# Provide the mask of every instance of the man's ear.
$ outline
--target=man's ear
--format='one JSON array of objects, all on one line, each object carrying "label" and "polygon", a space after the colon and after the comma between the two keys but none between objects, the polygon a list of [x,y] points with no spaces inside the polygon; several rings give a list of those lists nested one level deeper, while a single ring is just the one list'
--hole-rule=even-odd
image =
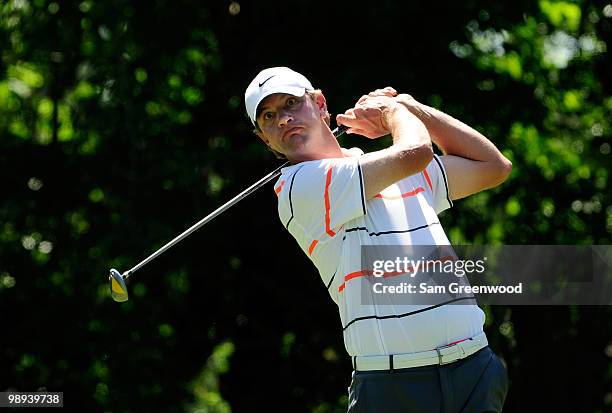
[{"label": "man's ear", "polygon": [[318,107],[321,114],[327,116],[327,106],[325,97],[321,91],[315,91],[315,100],[317,107]]}]

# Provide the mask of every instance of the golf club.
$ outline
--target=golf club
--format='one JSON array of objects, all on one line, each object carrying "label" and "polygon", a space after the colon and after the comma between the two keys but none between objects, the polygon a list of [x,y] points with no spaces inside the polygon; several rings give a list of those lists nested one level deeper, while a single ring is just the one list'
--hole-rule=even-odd
[{"label": "golf club", "polygon": [[[114,300],[118,302],[124,302],[128,300],[128,291],[125,281],[135,272],[153,260],[173,246],[207,223],[264,185],[281,174],[281,169],[289,165],[288,161],[277,168],[246,189],[199,221],[163,246],[132,268],[122,274],[117,269],[110,269],[109,279],[111,295]],[[340,125],[331,132],[338,138],[347,130],[347,127]]]}]

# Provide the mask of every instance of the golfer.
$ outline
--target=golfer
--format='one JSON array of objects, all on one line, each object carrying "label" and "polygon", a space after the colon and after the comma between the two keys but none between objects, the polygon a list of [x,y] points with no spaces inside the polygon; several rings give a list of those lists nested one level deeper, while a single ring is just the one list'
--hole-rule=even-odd
[{"label": "golfer", "polygon": [[[483,329],[485,314],[476,304],[453,305],[442,303],[435,305],[376,306],[362,304],[364,287],[372,274],[360,266],[362,246],[416,245],[450,245],[449,241],[438,219],[438,214],[453,205],[453,201],[501,184],[511,172],[511,164],[487,138],[467,125],[449,116],[389,87],[364,95],[353,108],[336,117],[336,122],[350,128],[346,131],[374,139],[391,133],[393,142],[388,148],[365,154],[359,150],[341,148],[331,131],[326,99],[304,76],[286,67],[275,67],[260,71],[245,92],[246,109],[258,137],[276,154],[289,160],[275,186],[280,220],[316,267],[339,311],[346,350],[351,357],[354,371],[349,392],[349,412],[479,413],[501,411],[507,393],[508,379],[505,367],[489,347]],[[439,157],[432,152],[432,141],[445,154]]]}]

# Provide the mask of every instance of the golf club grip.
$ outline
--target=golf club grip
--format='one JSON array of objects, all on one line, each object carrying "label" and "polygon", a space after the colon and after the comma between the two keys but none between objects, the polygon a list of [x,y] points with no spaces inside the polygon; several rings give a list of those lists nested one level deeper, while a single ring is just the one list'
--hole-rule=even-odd
[{"label": "golf club grip", "polygon": [[[290,161],[287,161],[237,195],[229,201],[215,210],[170,241],[121,276],[126,279],[135,272],[179,242],[204,225],[243,199],[250,194],[281,174],[281,169],[290,165]],[[345,125],[340,125],[331,132],[337,137],[341,136],[347,129]]]}]

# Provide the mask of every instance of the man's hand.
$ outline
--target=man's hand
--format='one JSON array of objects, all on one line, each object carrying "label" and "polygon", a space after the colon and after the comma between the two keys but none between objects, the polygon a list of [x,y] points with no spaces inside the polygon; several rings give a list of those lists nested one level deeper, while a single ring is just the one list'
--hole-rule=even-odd
[{"label": "man's hand", "polygon": [[421,171],[431,162],[433,155],[431,141],[425,125],[395,98],[397,92],[392,88],[382,88],[361,97],[354,108],[350,109],[343,114],[337,116],[337,123],[348,126],[348,133],[357,133],[372,139],[391,133],[394,143],[388,148],[366,154],[361,156],[359,162],[362,168],[366,199],[371,199],[382,190],[392,184],[408,176]]},{"label": "man's hand", "polygon": [[341,124],[349,127],[346,133],[356,133],[369,138],[374,139],[391,133],[391,127],[390,122],[394,114],[401,105],[390,96],[384,95],[362,96],[354,108],[349,109],[343,114],[337,115],[336,120],[338,124]]},{"label": "man's hand", "polygon": [[407,108],[414,114],[418,111],[418,107],[420,103],[410,95],[405,93],[401,93],[396,95],[396,100]]},{"label": "man's hand", "polygon": [[357,105],[369,97],[384,96],[393,97],[397,95],[397,91],[393,88],[389,86],[386,87],[382,89],[378,89],[374,91],[369,93],[368,95],[364,95],[357,101]]}]

